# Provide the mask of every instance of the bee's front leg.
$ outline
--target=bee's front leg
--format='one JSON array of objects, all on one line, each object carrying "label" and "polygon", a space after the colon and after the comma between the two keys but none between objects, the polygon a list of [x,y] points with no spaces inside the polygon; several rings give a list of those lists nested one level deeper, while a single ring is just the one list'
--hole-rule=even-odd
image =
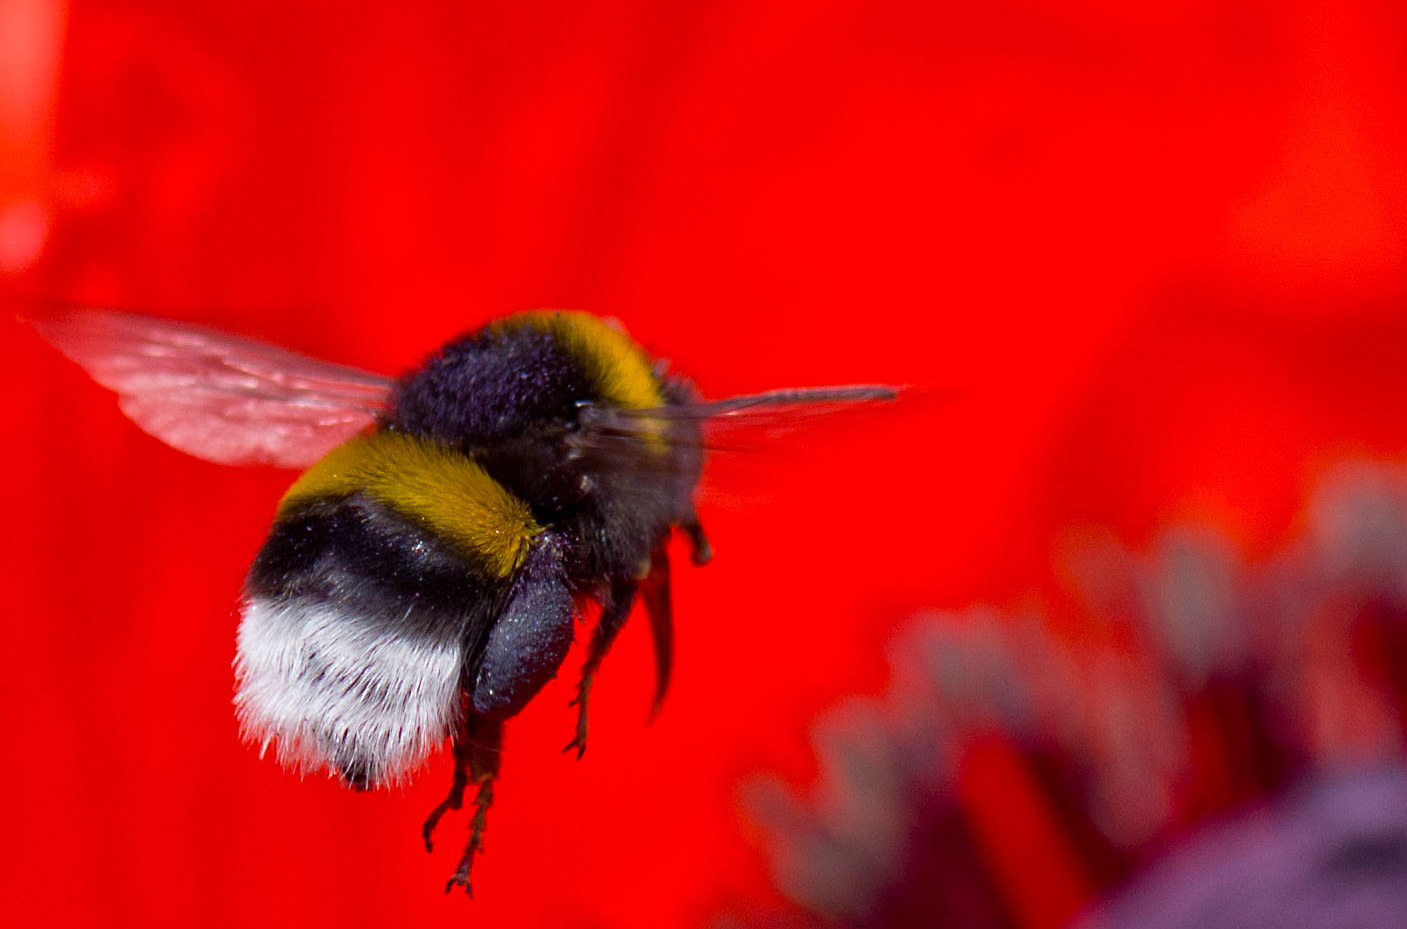
[{"label": "bee's front leg", "polygon": [[694,509],[690,506],[685,518],[677,524],[689,541],[691,552],[692,563],[697,566],[704,566],[712,560],[714,552],[705,532]]},{"label": "bee's front leg", "polygon": [[657,545],[652,555],[649,573],[641,583],[640,592],[651,628],[656,662],[656,686],[652,709],[652,716],[658,713],[669,685],[673,659],[673,625],[670,572],[670,564],[666,539]]}]

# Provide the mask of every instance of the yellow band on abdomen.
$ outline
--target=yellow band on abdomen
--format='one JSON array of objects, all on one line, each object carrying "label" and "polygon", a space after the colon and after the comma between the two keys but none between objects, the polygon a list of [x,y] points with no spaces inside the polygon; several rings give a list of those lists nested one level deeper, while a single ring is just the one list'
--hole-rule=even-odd
[{"label": "yellow band on abdomen", "polygon": [[416,522],[468,556],[480,561],[491,576],[502,579],[511,576],[525,557],[530,540],[542,531],[526,504],[493,479],[481,466],[460,452],[400,433],[380,431],[351,440],[330,452],[294,483],[279,504],[278,517],[283,518],[299,505],[315,499],[363,493]]}]

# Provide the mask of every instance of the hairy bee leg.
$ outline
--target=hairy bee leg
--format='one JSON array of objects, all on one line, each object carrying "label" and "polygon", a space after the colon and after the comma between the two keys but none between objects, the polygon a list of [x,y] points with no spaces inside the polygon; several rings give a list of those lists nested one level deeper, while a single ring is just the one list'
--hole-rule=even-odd
[{"label": "hairy bee leg", "polygon": [[486,823],[487,812],[492,803],[493,776],[481,780],[475,799],[475,812],[471,820],[471,830],[470,837],[457,869],[447,882],[445,890],[446,894],[450,893],[456,884],[463,886],[468,897],[473,895],[470,877],[474,856],[483,850],[482,836]]},{"label": "hairy bee leg", "polygon": [[687,518],[679,524],[679,528],[683,531],[690,543],[692,563],[697,566],[705,565],[712,560],[714,552],[705,532],[696,514],[691,507]]},{"label": "hairy bee leg", "polygon": [[487,814],[493,799],[493,786],[499,772],[503,722],[471,713],[466,723],[465,755],[468,763],[468,780],[478,786],[474,801],[474,813],[470,822],[470,834],[458,866],[446,885],[446,894],[457,884],[463,886],[467,895],[472,896],[470,876],[475,855],[483,851],[483,835],[486,826]]},{"label": "hairy bee leg", "polygon": [[559,540],[547,533],[531,547],[514,581],[507,605],[492,627],[472,679],[471,708],[478,714],[504,719],[518,713],[557,672],[572,645],[576,610],[561,561]]},{"label": "hairy bee leg", "polygon": [[469,781],[470,761],[468,751],[467,721],[461,724],[453,740],[454,768],[451,787],[446,797],[432,811],[423,824],[422,831],[427,852],[433,852],[432,834],[442,817],[450,810],[458,810],[462,808],[464,795]]},{"label": "hairy bee leg", "polygon": [[641,595],[650,624],[656,665],[656,687],[652,705],[651,719],[658,713],[669,685],[672,668],[673,642],[673,624],[670,585],[670,564],[666,545],[661,542],[652,555],[650,572],[641,585]]},{"label": "hairy bee leg", "polygon": [[606,603],[594,630],[587,657],[582,670],[577,689],[577,695],[571,704],[578,708],[577,728],[575,736],[564,749],[564,753],[576,749],[578,759],[583,755],[586,747],[588,702],[595,675],[634,605],[638,582],[634,580],[623,581],[617,580],[612,585],[610,601]]}]

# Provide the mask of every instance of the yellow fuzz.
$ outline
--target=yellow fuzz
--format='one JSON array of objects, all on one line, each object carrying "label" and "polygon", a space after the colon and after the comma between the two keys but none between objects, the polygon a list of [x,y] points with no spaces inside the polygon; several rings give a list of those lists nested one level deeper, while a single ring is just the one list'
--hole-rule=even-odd
[{"label": "yellow fuzz", "polygon": [[605,399],[618,406],[629,409],[648,409],[662,406],[665,401],[648,356],[626,333],[585,312],[541,310],[514,314],[495,324],[499,326],[527,325],[552,334],[587,372]]},{"label": "yellow fuzz", "polygon": [[[604,399],[620,408],[641,410],[662,407],[666,401],[648,355],[623,331],[588,313],[577,311],[538,310],[517,313],[495,323],[496,327],[530,326],[551,334],[585,370]],[[648,447],[657,452],[666,450],[663,420],[645,418],[640,424],[640,431]]]},{"label": "yellow fuzz", "polygon": [[317,498],[337,497],[360,492],[397,511],[482,564],[491,576],[502,579],[513,575],[525,556],[531,539],[543,530],[533,519],[527,505],[499,484],[470,458],[458,452],[403,434],[380,431],[353,439],[331,451],[293,484],[279,505],[278,518],[282,518],[298,505]]}]

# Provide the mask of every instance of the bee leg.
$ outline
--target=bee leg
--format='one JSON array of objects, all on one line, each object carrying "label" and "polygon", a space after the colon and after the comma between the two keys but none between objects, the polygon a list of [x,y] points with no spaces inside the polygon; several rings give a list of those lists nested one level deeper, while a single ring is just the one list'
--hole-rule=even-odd
[{"label": "bee leg", "polygon": [[571,705],[578,707],[578,715],[576,735],[562,751],[569,752],[575,748],[579,759],[584,753],[586,745],[588,700],[596,672],[629,614],[633,605],[639,582],[633,579],[627,580],[616,579],[612,584],[609,600],[604,604],[601,615],[594,630],[587,657],[583,667],[577,689],[577,694]]},{"label": "bee leg", "polygon": [[568,652],[574,635],[573,621],[576,611],[561,562],[557,541],[549,536],[533,544],[513,584],[507,605],[493,624],[472,681],[471,706],[474,713],[502,720],[520,711],[557,672]]},{"label": "bee leg", "polygon": [[651,629],[656,663],[656,687],[652,706],[651,719],[658,713],[669,684],[672,667],[673,641],[673,626],[670,584],[670,565],[666,546],[663,542],[653,551],[650,572],[641,584],[641,594]]},{"label": "bee leg", "polygon": [[422,832],[427,852],[433,852],[432,835],[440,820],[448,810],[458,810],[462,808],[464,795],[469,779],[469,743],[466,720],[460,727],[453,741],[454,769],[452,783],[446,798],[435,807],[424,822]]},{"label": "bee leg", "polygon": [[472,896],[470,875],[475,855],[483,850],[483,838],[488,810],[492,803],[494,782],[499,772],[503,721],[469,713],[465,729],[465,739],[468,780],[477,786],[468,842],[456,870],[446,884],[446,894],[457,884],[462,885],[467,895]]},{"label": "bee leg", "polygon": [[714,553],[706,534],[691,505],[687,517],[682,521],[678,525],[689,540],[691,551],[691,560],[694,565],[701,566],[711,561]]}]

